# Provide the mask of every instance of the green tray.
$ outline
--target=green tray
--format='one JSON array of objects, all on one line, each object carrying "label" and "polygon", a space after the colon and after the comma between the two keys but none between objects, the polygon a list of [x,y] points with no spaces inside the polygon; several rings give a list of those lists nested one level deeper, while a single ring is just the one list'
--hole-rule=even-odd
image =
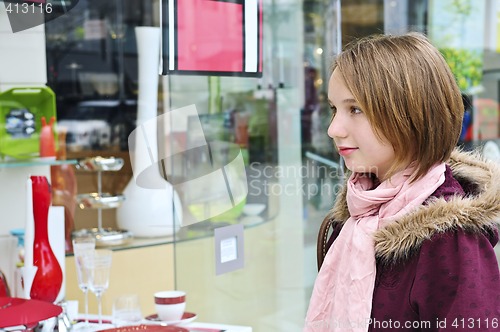
[{"label": "green tray", "polygon": [[[0,154],[2,157],[7,156],[19,159],[26,159],[39,157],[40,146],[39,141],[42,124],[41,120],[44,116],[49,124],[51,116],[56,117],[55,93],[49,88],[44,86],[39,87],[17,87],[0,93]],[[54,137],[56,143],[57,141],[57,133],[54,129]]]}]

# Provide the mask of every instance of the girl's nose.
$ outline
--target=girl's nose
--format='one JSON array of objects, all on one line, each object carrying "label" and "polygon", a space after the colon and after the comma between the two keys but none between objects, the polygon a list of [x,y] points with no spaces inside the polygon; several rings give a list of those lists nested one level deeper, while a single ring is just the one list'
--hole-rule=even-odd
[{"label": "girl's nose", "polygon": [[327,132],[329,137],[334,138],[338,138],[345,137],[347,134],[342,118],[340,114],[337,114],[332,120],[328,128]]}]

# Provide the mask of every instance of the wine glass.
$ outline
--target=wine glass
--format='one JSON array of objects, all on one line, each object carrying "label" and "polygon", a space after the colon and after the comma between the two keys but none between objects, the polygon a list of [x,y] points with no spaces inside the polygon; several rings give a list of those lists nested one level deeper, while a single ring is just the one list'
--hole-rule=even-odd
[{"label": "wine glass", "polygon": [[108,249],[96,249],[93,253],[85,258],[85,265],[89,278],[89,288],[96,296],[98,303],[98,324],[102,326],[102,296],[109,286],[109,281],[112,259],[112,251]]},{"label": "wine glass", "polygon": [[78,286],[84,293],[85,319],[84,325],[87,329],[89,325],[88,314],[88,298],[89,280],[88,276],[87,271],[84,265],[84,261],[86,256],[93,254],[95,247],[96,242],[94,237],[77,237],[72,240],[74,257],[75,257],[75,264],[77,272]]}]

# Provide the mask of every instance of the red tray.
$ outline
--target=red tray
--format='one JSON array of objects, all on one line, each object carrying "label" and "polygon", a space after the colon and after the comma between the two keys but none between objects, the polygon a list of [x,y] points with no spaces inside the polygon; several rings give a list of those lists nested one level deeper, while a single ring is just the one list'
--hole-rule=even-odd
[{"label": "red tray", "polygon": [[61,307],[45,301],[8,297],[0,297],[0,328],[22,325],[27,326],[31,326],[43,320],[57,316],[63,311]]}]

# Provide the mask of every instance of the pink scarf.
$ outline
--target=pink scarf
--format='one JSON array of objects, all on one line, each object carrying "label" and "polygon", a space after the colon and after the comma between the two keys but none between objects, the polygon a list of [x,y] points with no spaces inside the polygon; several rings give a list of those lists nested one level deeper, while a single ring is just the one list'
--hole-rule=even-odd
[{"label": "pink scarf", "polygon": [[347,183],[347,206],[351,216],[342,228],[340,233],[325,257],[324,261],[316,280],[308,309],[304,331],[350,331],[363,332],[368,330],[376,272],[376,265],[374,243],[372,235],[378,229],[383,227],[389,222],[396,220],[422,204],[444,181],[445,164],[443,163],[432,168],[425,176],[410,184],[410,177],[415,168],[410,167],[396,174],[389,180],[384,181],[373,190],[373,180],[365,175],[358,173],[353,173]]}]

